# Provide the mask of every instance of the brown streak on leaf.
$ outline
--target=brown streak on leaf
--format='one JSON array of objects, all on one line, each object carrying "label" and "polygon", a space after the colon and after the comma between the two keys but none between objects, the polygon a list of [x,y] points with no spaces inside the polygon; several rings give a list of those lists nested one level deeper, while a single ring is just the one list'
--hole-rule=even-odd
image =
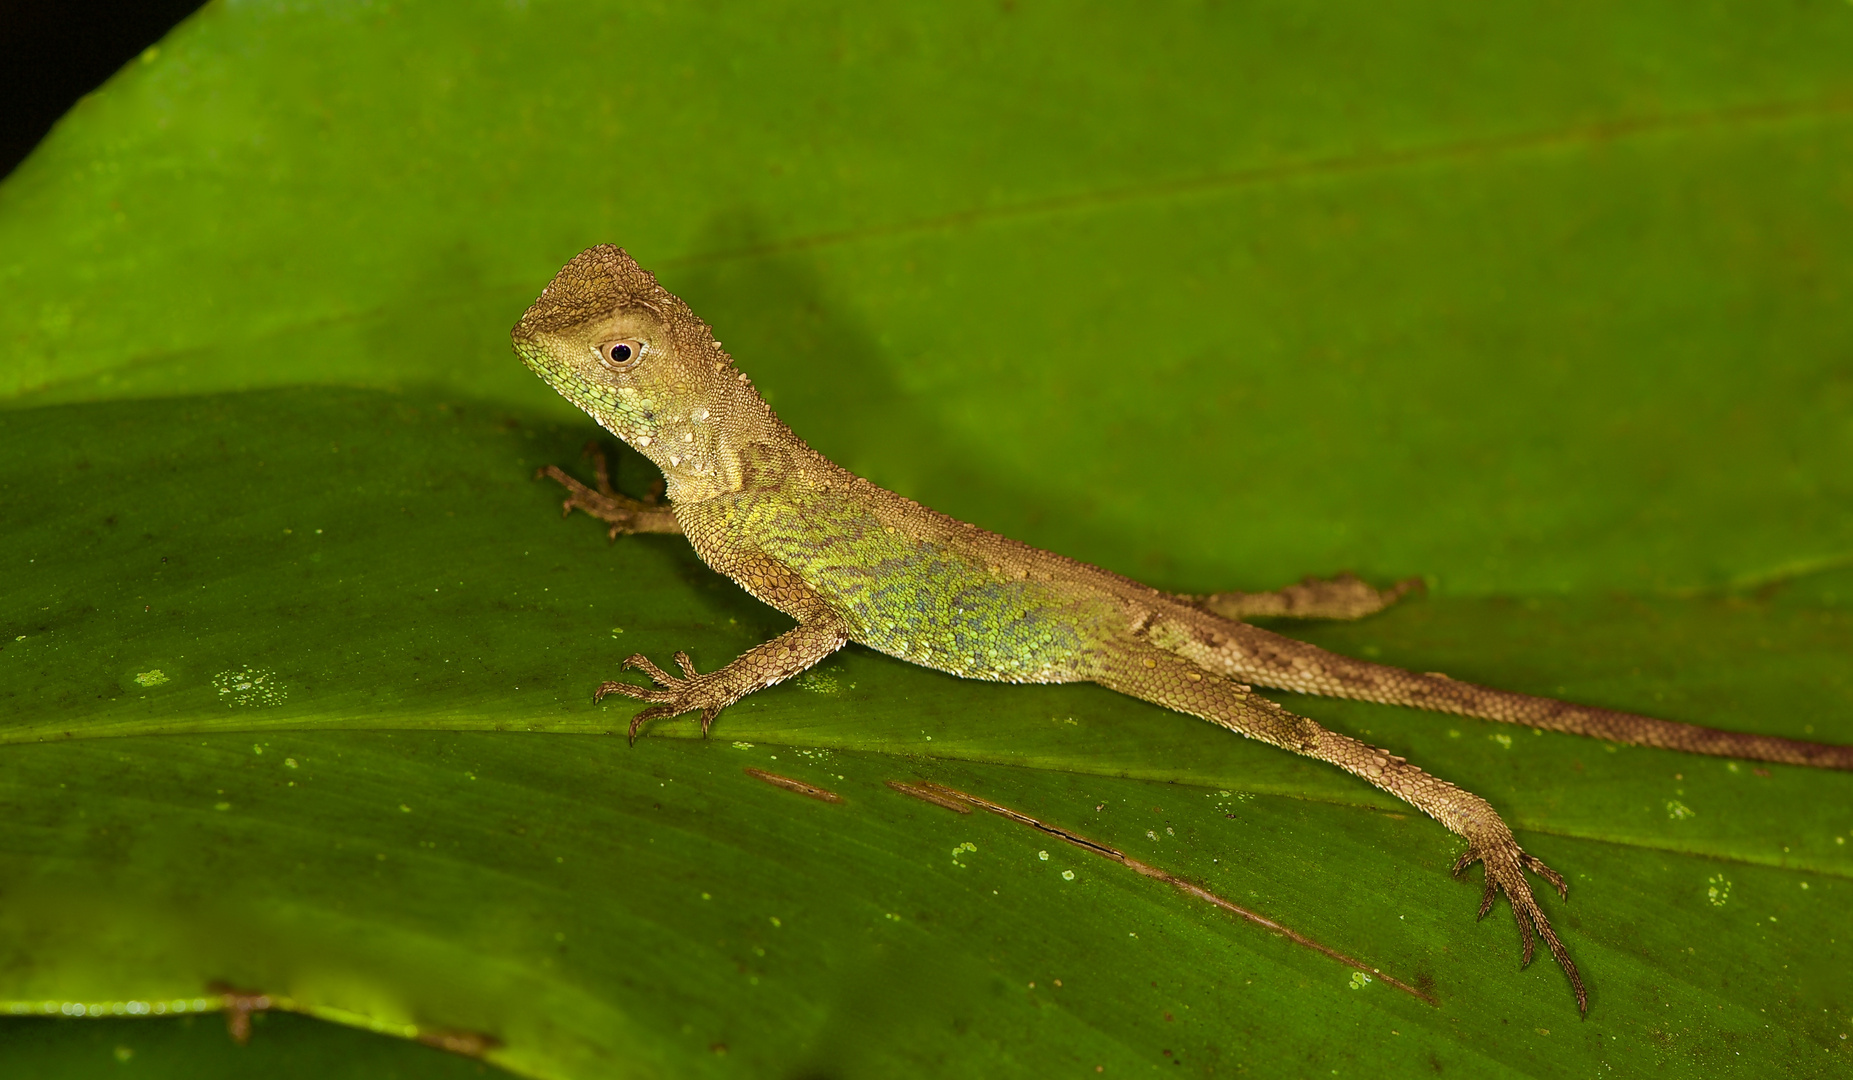
[{"label": "brown streak on leaf", "polygon": [[959,801],[940,795],[924,786],[889,779],[887,786],[899,792],[961,814],[971,814],[971,807]]},{"label": "brown streak on leaf", "polygon": [[1126,855],[1118,850],[980,797],[929,781],[911,785],[888,780],[890,787],[930,802],[963,812],[969,812],[956,804],[962,803],[977,807],[1019,823],[1121,864],[1141,875],[1165,882],[1181,891],[1282,936],[1295,943],[1318,952],[1356,970],[1366,972],[1385,983],[1433,1006],[1440,1004],[1432,993],[1414,987],[1257,913],[1234,903],[1197,884]]},{"label": "brown streak on leaf", "polygon": [[747,766],[744,773],[767,783],[811,798],[830,803],[842,803],[841,797],[835,793],[793,778]]},{"label": "brown streak on leaf", "polygon": [[418,1042],[444,1051],[472,1058],[480,1058],[486,1053],[503,1045],[500,1039],[486,1033],[473,1031],[435,1028],[430,1030],[421,1028],[415,1037]]}]

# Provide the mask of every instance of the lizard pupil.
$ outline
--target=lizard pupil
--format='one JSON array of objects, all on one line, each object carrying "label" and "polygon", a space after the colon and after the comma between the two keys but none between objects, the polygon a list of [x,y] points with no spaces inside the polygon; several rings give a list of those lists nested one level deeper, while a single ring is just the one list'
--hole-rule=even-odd
[{"label": "lizard pupil", "polygon": [[619,343],[612,346],[610,350],[610,358],[617,363],[627,363],[634,354],[631,346],[626,343]]}]

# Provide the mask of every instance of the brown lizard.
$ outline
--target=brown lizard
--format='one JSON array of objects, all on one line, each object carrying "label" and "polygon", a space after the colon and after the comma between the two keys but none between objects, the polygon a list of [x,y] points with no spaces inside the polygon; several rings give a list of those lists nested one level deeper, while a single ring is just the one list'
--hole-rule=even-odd
[{"label": "brown lizard", "polygon": [[1839,769],[1853,768],[1853,748],[1724,731],[1505,691],[1338,655],[1241,621],[1261,614],[1350,619],[1380,611],[1413,584],[1380,591],[1349,575],[1258,594],[1175,595],[955,520],[852,474],[812,450],[775,416],[703,321],[618,248],[602,245],[583,252],[561,270],[513,329],[514,349],[548,384],[662,469],[670,506],[629,498],[612,489],[601,459],[596,491],[552,466],[541,471],[567,486],[566,512],[579,508],[609,523],[610,533],[681,532],[705,562],[798,624],[715,671],[700,674],[684,652],[674,654],[680,677],[635,654],[623,662],[651,677],[654,688],[609,681],[596,690],[650,702],[630,720],[631,739],[646,721],[699,711],[704,736],[720,710],[750,693],[797,675],[851,641],[910,662],[969,678],[1040,683],[1090,681],[1340,768],[1420,809],[1468,842],[1454,872],[1481,861],[1486,869],[1481,917],[1503,891],[1513,906],[1528,964],[1540,936],[1588,1009],[1582,978],[1531,892],[1527,869],[1566,895],[1564,878],[1524,850],[1488,802],[1387,752],[1325,728],[1253,692],[1253,686],[1416,707],[1688,752]]}]

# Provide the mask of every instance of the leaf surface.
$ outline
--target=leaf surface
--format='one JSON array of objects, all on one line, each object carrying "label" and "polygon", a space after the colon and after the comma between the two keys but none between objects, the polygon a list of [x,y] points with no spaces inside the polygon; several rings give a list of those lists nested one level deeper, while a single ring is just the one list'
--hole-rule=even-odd
[{"label": "leaf surface", "polygon": [[[985,526],[1181,591],[1275,587],[1307,573],[1427,574],[1431,594],[1359,624],[1283,627],[1334,650],[1499,686],[1737,729],[1853,741],[1853,344],[1846,321],[1852,8],[1823,4],[1775,21],[1748,7],[1397,12],[853,9],[763,6],[746,19],[682,7],[213,4],[78,109],[0,190],[1,459],[0,793],[15,823],[0,851],[0,1001],[28,1011],[198,1000],[211,980],[278,993],[305,1012],[402,1035],[487,1034],[487,1060],[525,1075],[1048,1075],[1183,1065],[1198,1073],[1830,1075],[1845,1068],[1849,803],[1846,777],[1669,754],[1365,704],[1282,699],[1489,798],[1573,891],[1548,907],[1595,991],[1584,1022],[1548,961],[1521,972],[1505,912],[1477,925],[1445,831],[1333,771],[1099,689],[967,683],[856,650],[727,710],[707,743],[683,720],[626,749],[627,704],[588,700],[623,655],[688,649],[707,670],[784,625],[669,537],[606,539],[529,478],[596,432],[508,356],[505,330],[561,261],[591,242],[620,241],[697,309],[810,443],[872,479]],[[976,793],[1191,880],[1437,997],[1434,1007],[1044,833],[911,800],[885,784],[921,778]],[[749,766],[841,794],[829,805],[760,782]],[[641,491],[648,465],[624,455],[621,482]],[[431,1054],[384,1068],[477,1067]]]}]

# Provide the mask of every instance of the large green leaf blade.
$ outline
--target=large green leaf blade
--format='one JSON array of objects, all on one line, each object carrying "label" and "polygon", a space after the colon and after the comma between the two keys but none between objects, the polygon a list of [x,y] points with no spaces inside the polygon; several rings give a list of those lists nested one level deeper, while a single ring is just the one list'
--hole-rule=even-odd
[{"label": "large green leaf blade", "polygon": [[[1431,575],[1433,597],[1356,626],[1290,629],[1340,650],[1494,684],[1726,726],[1847,742],[1853,427],[1842,318],[1849,11],[1828,4],[1781,24],[1752,9],[1470,15],[1365,11],[1319,23],[1295,12],[834,12],[796,5],[729,22],[689,9],[214,5],[82,107],[0,193],[7,558],[0,711],[12,811],[4,998],[21,1004],[191,999],[213,978],[275,990],[315,1014],[395,1031],[477,1029],[504,1041],[491,1059],[531,1075],[926,1071],[1047,1075],[1051,1060],[1328,1074],[1335,1068],[1556,1075],[1661,1063],[1689,1075],[1833,1072],[1851,1007],[1837,981],[1849,828],[1842,777],[1683,757],[1348,703],[1290,702],[1489,797],[1576,888],[1553,912],[1597,990],[1594,1018],[1572,1026],[1561,976],[1544,964],[1518,975],[1507,925],[1471,925],[1445,833],[1331,771],[1093,688],[967,684],[857,651],[728,711],[710,744],[676,721],[633,752],[610,738],[630,710],[586,701],[623,653],[687,648],[712,667],[781,625],[667,537],[605,541],[527,479],[537,464],[570,461],[590,429],[507,356],[505,328],[560,261],[588,242],[621,240],[698,308],[807,440],[863,473],[980,523],[1177,589],[1264,588],[1312,570]],[[960,819],[882,786],[918,774],[961,785],[1196,879],[1441,997],[1434,1010],[1142,880],[1000,821]],[[846,805],[811,804],[745,776],[747,763],[843,788]],[[706,916],[699,892],[755,901]]]},{"label": "large green leaf blade", "polygon": [[[537,1076],[740,1066],[753,1074],[823,1060],[860,1072],[929,1067],[995,1072],[1029,1047],[1082,1047],[1118,1067],[1167,1049],[1199,1061],[1238,1041],[1258,1054],[1292,1056],[1307,1046],[1306,1016],[1375,1033],[1357,1054],[1410,1061],[1382,1022],[1444,1058],[1536,1071],[1493,1034],[1453,1031],[1464,1015],[1484,1024],[1565,1013],[1569,997],[1548,965],[1517,976],[1509,928],[1467,921],[1475,895],[1445,878],[1453,844],[1440,830],[1330,770],[1092,687],[1002,688],[948,678],[855,650],[729,711],[712,741],[677,749],[689,722],[665,723],[637,749],[589,733],[622,730],[629,706],[591,706],[586,690],[629,648],[720,659],[777,630],[777,618],[698,564],[676,538],[606,539],[589,521],[558,521],[531,468],[578,445],[570,427],[508,425],[491,410],[347,390],[32,409],[4,420],[23,465],[6,485],[47,500],[23,535],[37,571],[11,607],[49,609],[0,655],[16,667],[4,730],[13,744],[15,932],[39,956],[12,1001],[188,999],[210,980],[268,988],[317,1013],[399,1031],[463,1028],[506,1041],[493,1059]],[[1847,815],[1819,773],[1698,759],[1346,703],[1300,701],[1299,708],[1426,762],[1497,801],[1535,850],[1572,873],[1574,902],[1554,909],[1597,987],[1597,1028],[1614,1034],[1656,1017],[1667,985],[1686,1011],[1709,1007],[1708,1039],[1755,1035],[1759,1063],[1795,1053],[1790,1027],[1756,1028],[1769,972],[1830,936],[1847,874]],[[1627,604],[1631,621],[1661,630],[1661,649],[1632,642],[1647,676],[1614,678],[1611,604],[1428,602],[1321,636],[1350,652],[1484,664],[1474,675],[1530,688],[1539,631],[1554,632],[1552,677],[1588,679],[1589,697],[1639,707],[1706,676],[1709,648],[1831,670],[1846,614],[1818,595],[1793,606],[1693,600]],[[1440,1011],[1376,985],[1360,1014],[1345,969],[1021,828],[913,804],[881,783],[922,775],[965,787],[1211,885],[1393,976],[1433,986]],[[1141,969],[1184,981],[1173,1004],[1248,1018],[1164,1040],[1121,1021],[1150,1005],[1120,974],[1124,933],[1171,943]],[[1823,689],[1782,677],[1730,687],[1751,697],[1675,701],[1777,729],[1796,702],[1847,715]],[[1060,1019],[961,1012],[964,996],[1040,972],[1107,996],[1064,995]],[[866,984],[890,959],[856,950],[872,906],[912,906],[912,966],[888,1006]],[[754,917],[806,927],[796,966],[740,984]],[[996,900],[947,879],[965,842],[1012,853]],[[715,955],[697,895],[786,899],[725,924],[741,956]],[[842,790],[848,806],[819,805],[746,778],[748,764]],[[1806,1031],[1838,990],[1812,978],[1778,1006]],[[1025,869],[1076,872],[1088,888],[1005,894]],[[672,784],[690,797],[681,827],[657,828]],[[971,1033],[955,1055],[929,1051],[948,1026]],[[858,1043],[866,1007],[893,1029]],[[271,440],[284,430],[315,430],[327,440]],[[1669,926],[1649,947],[1637,944],[1645,923]]]}]

